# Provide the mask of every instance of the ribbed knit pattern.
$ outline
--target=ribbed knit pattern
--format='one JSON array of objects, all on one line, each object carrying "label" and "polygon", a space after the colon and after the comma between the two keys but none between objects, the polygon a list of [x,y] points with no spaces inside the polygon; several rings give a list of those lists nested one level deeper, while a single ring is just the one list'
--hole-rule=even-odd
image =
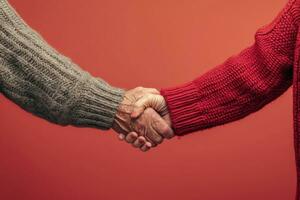
[{"label": "ribbed knit pattern", "polygon": [[42,37],[28,26],[9,4],[6,0],[0,0],[0,90],[4,95],[23,108],[28,111],[49,121],[62,125],[71,125],[85,127],[93,127],[101,129],[107,129],[111,128],[117,108],[122,100],[123,96],[124,90],[112,87],[102,80],[91,76],[90,74],[84,71],[69,59],[58,52],[44,41]]},{"label": "ribbed knit pattern", "polygon": [[171,117],[174,130],[177,135],[181,135],[227,123],[236,120],[240,119],[258,110],[279,96],[290,87],[293,82],[294,86],[295,146],[298,180],[297,183],[297,195],[296,199],[299,200],[300,180],[299,131],[300,119],[299,115],[300,107],[298,106],[300,98],[298,86],[299,86],[299,54],[300,36],[299,32],[300,6],[300,0],[290,0],[286,6],[271,24],[259,29],[255,36],[255,43],[237,55],[228,59],[227,61],[201,76],[190,82],[180,86],[161,90],[162,95],[165,97]]}]

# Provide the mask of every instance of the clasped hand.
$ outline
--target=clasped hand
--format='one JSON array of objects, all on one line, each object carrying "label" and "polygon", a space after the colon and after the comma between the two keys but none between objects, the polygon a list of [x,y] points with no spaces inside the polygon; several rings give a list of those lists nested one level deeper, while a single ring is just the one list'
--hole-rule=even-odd
[{"label": "clasped hand", "polygon": [[174,133],[171,127],[171,122],[167,107],[165,100],[158,90],[151,88],[136,87],[136,88],[125,92],[124,98],[117,112],[113,125],[113,129],[119,134],[119,138],[131,144],[142,151],[147,151],[151,148],[156,146],[162,143],[164,139],[169,139],[174,137]]}]

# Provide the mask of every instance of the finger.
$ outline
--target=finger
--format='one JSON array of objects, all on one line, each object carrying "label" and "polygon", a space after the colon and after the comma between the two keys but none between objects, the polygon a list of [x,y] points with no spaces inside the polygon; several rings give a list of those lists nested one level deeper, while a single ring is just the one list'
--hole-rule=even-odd
[{"label": "finger", "polygon": [[146,135],[145,135],[148,141],[152,143],[153,146],[155,146],[162,143],[163,142],[163,138],[154,128],[150,127],[147,130]]},{"label": "finger", "polygon": [[146,142],[146,144],[144,144],[141,148],[140,147],[141,151],[145,152],[151,149],[151,145],[152,146],[150,142]]},{"label": "finger", "polygon": [[159,134],[163,137],[168,139],[172,139],[170,138],[174,137],[174,131],[172,129],[164,119],[157,115],[156,115],[154,120],[153,121],[152,125],[153,127],[158,133]]},{"label": "finger", "polygon": [[142,136],[141,136],[137,138],[138,139],[134,141],[133,146],[137,148],[143,147],[142,146],[146,143],[146,139]]},{"label": "finger", "polygon": [[125,138],[128,143],[132,143],[137,139],[138,135],[138,134],[134,132],[130,132],[126,137],[127,138]]},{"label": "finger", "polygon": [[165,100],[163,96],[154,94],[146,94],[135,102],[134,106],[133,111],[131,114],[131,118],[134,119],[139,117],[145,110],[146,109],[150,107],[154,109],[156,111],[162,116],[167,114],[167,108]]},{"label": "finger", "polygon": [[125,139],[125,135],[123,134],[119,134],[118,137],[120,140],[124,140]]},{"label": "finger", "polygon": [[174,136],[174,132],[173,131],[168,124],[156,111],[151,108],[148,108],[144,111],[145,115],[149,116],[150,122],[149,120],[148,128],[148,130],[150,126],[151,127],[150,131],[152,129],[155,131],[151,131],[156,133],[164,138],[168,138],[168,139],[173,137]]},{"label": "finger", "polygon": [[137,119],[136,123],[138,126],[133,127],[135,131],[140,133],[140,135],[143,135],[148,141],[152,143],[153,146],[156,146],[157,144],[161,144],[163,140],[163,138],[153,127],[153,122],[157,121],[157,119],[161,119],[161,118],[157,112],[151,108],[147,108],[149,109],[146,109],[141,117]]},{"label": "finger", "polygon": [[153,147],[151,146],[153,145],[149,142],[145,142],[147,143],[145,145],[149,148]]}]

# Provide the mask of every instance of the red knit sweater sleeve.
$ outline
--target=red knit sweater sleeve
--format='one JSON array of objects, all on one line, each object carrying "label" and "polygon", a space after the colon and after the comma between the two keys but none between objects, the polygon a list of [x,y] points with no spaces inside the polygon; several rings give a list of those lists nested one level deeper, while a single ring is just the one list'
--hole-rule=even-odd
[{"label": "red knit sweater sleeve", "polygon": [[294,12],[292,5],[288,5],[271,24],[258,30],[255,36],[255,43],[241,52],[240,54],[230,58],[225,62],[212,70],[190,82],[180,86],[161,90],[161,93],[166,100],[172,121],[172,125],[177,135],[181,135],[203,129],[223,124],[240,119],[258,110],[279,96],[288,89],[292,82],[292,71],[294,51],[298,30],[293,14],[288,14]]}]

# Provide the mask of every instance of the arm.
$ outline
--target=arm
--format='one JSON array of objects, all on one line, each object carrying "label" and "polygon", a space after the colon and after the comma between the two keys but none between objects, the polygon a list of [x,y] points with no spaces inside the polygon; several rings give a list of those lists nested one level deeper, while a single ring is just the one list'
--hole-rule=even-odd
[{"label": "arm", "polygon": [[170,113],[175,131],[179,135],[223,124],[240,119],[258,110],[279,96],[291,86],[292,82],[292,78],[294,53],[299,25],[298,20],[299,16],[298,1],[290,1],[288,5],[274,21],[269,25],[257,31],[255,38],[255,43],[250,47],[245,49],[238,55],[230,58],[224,63],[207,73],[184,85],[175,88],[165,89],[161,91],[167,103]]},{"label": "arm", "polygon": [[[9,4],[6,0],[0,0],[0,91],[8,98],[24,109],[51,122],[62,125],[70,125],[84,127],[92,127],[104,130],[112,128],[117,132],[126,135],[132,131],[137,131],[141,136],[135,135],[134,137],[128,136],[127,141],[143,151],[147,151],[152,146],[162,142],[163,138],[160,135],[173,134],[173,132],[165,121],[153,110],[149,108],[136,122],[131,122],[129,110],[140,95],[147,93],[160,93],[154,89],[147,89],[142,91],[138,88],[127,91],[117,88],[112,87],[103,80],[93,77],[87,72],[84,71],[69,59],[58,52],[54,49],[37,33],[28,26]],[[133,142],[139,138],[138,142]]]},{"label": "arm", "polygon": [[162,97],[158,95],[149,95],[142,100],[137,102],[135,111],[131,117],[137,117],[145,107],[152,107],[163,114],[168,109],[172,122],[172,126],[177,135],[183,135],[192,132],[220,125],[240,119],[258,110],[279,96],[291,86],[294,60],[294,53],[297,40],[299,25],[299,0],[291,0],[272,23],[258,30],[255,36],[255,43],[236,56],[230,58],[224,63],[216,67],[212,70],[190,82],[180,86],[161,90]]},{"label": "arm", "polygon": [[6,0],[0,0],[0,89],[3,94],[24,109],[32,113],[49,121],[62,125],[69,125],[89,127],[94,127],[102,129],[107,129],[111,128],[115,114],[123,96],[123,90],[111,86],[102,80],[91,76],[90,74],[84,71],[69,59],[59,53],[49,45],[33,30],[22,20]]}]

